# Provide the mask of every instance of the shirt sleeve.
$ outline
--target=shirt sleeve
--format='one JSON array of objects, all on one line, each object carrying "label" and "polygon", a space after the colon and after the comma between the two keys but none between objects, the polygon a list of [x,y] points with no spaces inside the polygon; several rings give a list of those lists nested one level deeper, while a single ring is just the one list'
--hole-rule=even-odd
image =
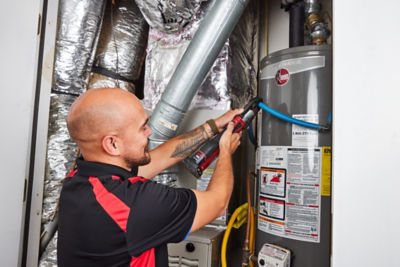
[{"label": "shirt sleeve", "polygon": [[128,219],[126,237],[127,241],[128,251],[132,256],[136,257],[146,250],[168,243],[180,242],[186,237],[192,226],[197,206],[196,196],[192,190],[181,188],[172,188],[149,181],[142,184],[132,201],[130,214]]}]

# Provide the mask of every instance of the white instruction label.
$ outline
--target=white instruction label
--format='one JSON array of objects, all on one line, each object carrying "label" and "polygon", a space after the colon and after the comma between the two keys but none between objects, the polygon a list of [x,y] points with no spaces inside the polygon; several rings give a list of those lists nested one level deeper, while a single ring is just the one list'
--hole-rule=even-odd
[{"label": "white instruction label", "polygon": [[321,185],[321,161],[322,149],[318,147],[313,147],[309,148],[303,147],[271,146],[262,146],[260,149],[260,179],[259,212],[258,229],[265,232],[287,238],[316,243],[320,243]]},{"label": "white instruction label", "polygon": [[[292,124],[292,146],[301,147],[317,147],[318,145],[318,130],[304,127],[294,124]],[[294,113],[293,118],[304,121],[312,123],[318,124],[319,122],[318,114],[295,114]]]}]

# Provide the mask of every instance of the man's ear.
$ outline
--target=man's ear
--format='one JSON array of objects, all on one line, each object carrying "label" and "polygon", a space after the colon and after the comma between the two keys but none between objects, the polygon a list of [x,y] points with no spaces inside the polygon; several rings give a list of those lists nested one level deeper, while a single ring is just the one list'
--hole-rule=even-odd
[{"label": "man's ear", "polygon": [[106,153],[113,156],[117,156],[121,154],[121,145],[122,145],[120,141],[117,137],[110,135],[106,135],[108,136],[103,137],[102,142],[102,147]]}]

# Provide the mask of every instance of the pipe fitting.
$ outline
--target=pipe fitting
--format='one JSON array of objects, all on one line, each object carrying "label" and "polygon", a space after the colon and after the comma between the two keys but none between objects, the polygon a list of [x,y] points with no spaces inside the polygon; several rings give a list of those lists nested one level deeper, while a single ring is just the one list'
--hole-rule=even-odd
[{"label": "pipe fitting", "polygon": [[310,14],[315,14],[320,12],[321,8],[321,3],[320,5],[319,0],[304,0],[305,6],[305,12],[306,16]]}]

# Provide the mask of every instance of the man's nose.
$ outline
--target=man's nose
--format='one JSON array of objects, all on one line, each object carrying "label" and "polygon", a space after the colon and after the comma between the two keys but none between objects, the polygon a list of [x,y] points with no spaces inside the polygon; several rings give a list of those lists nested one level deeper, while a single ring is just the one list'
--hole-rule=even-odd
[{"label": "man's nose", "polygon": [[147,133],[149,137],[152,133],[152,132],[151,128],[147,125],[146,124],[147,129]]}]

